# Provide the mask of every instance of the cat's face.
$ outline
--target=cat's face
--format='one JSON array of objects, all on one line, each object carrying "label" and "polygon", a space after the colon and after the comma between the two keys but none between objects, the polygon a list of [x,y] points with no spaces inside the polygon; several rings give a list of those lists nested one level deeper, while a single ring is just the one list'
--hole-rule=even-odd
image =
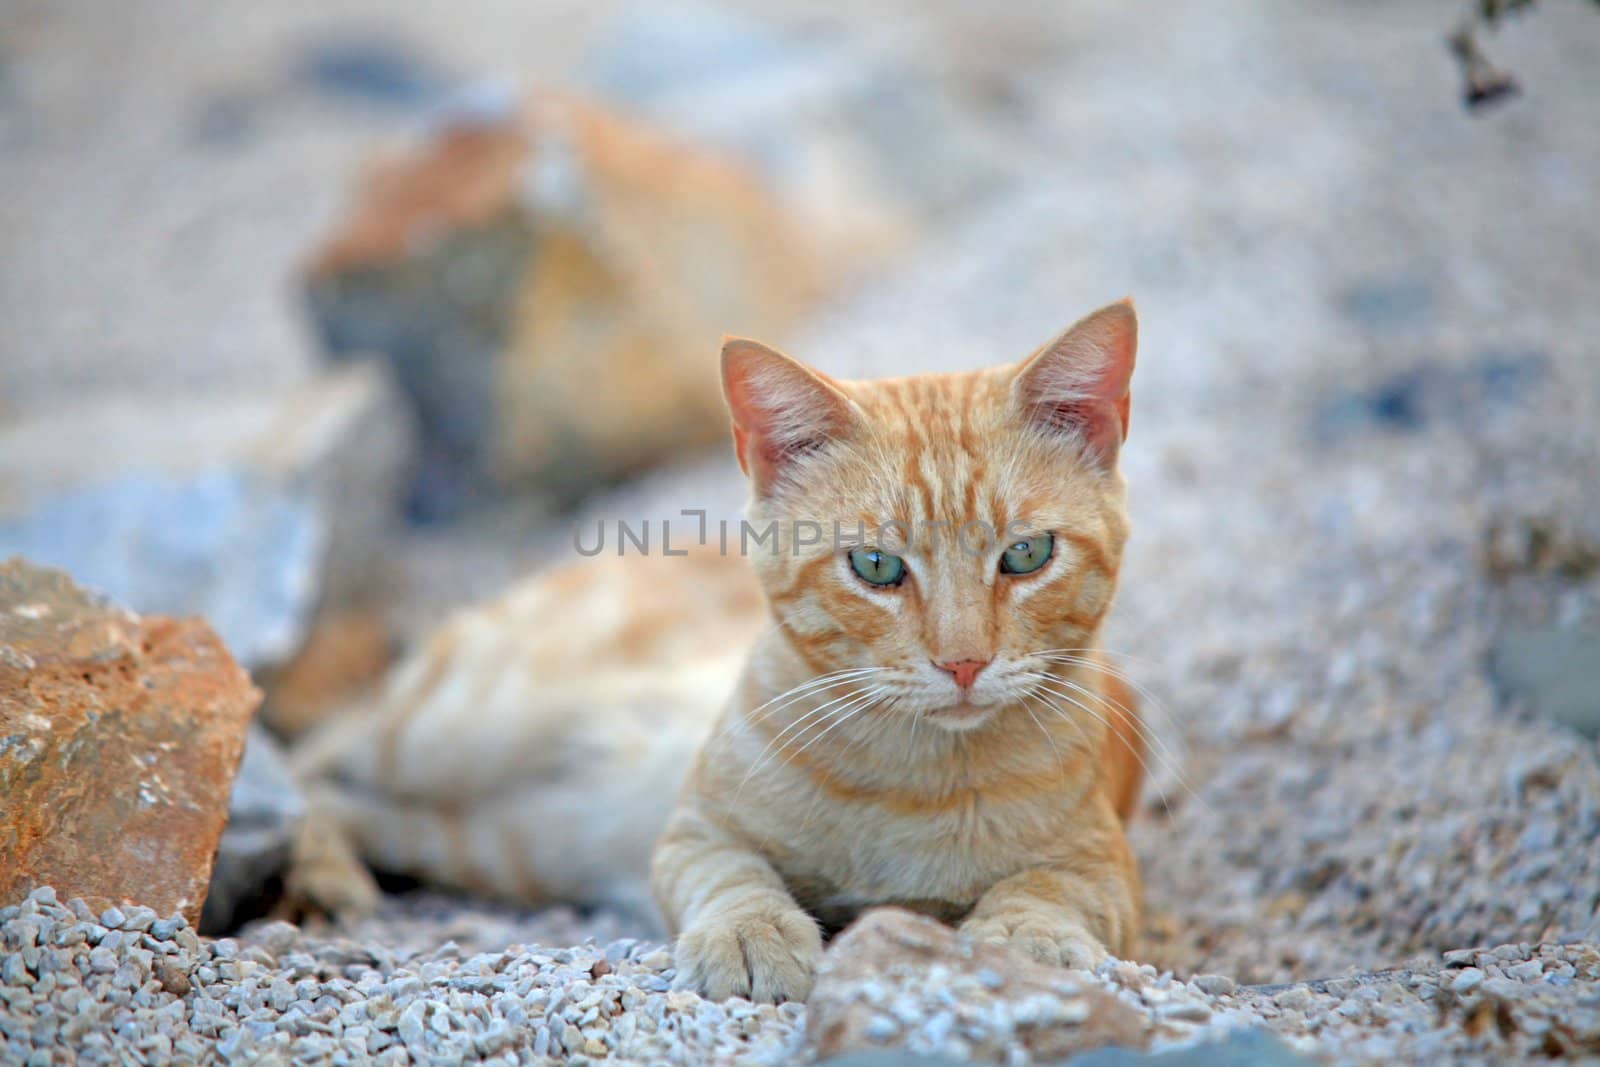
[{"label": "cat's face", "polygon": [[724,348],[724,370],[739,457],[755,488],[749,523],[757,535],[776,528],[776,542],[749,543],[748,551],[788,642],[816,674],[851,670],[864,712],[917,715],[952,731],[979,727],[1005,707],[1026,707],[1054,656],[1088,648],[1110,604],[1127,529],[1115,456],[1126,431],[1136,328],[1132,307],[1123,302],[1095,313],[1021,363],[972,373],[865,382],[833,382],[753,342],[729,341]]}]

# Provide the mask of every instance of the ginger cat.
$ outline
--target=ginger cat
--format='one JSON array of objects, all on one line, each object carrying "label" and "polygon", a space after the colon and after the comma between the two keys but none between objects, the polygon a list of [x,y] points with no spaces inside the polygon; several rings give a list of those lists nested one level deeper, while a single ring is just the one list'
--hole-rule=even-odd
[{"label": "ginger cat", "polygon": [[[492,604],[459,614],[395,672],[378,702],[317,735],[298,754],[320,818],[292,882],[328,903],[360,903],[362,871],[324,833],[331,824],[373,864],[520,900],[641,904],[647,865],[655,900],[677,940],[679,983],[713,997],[804,998],[827,930],[875,903],[907,905],[1050,962],[1082,967],[1130,950],[1138,925],[1138,877],[1121,825],[1137,798],[1143,744],[1132,696],[1093,650],[1112,597],[1127,528],[1117,454],[1127,431],[1137,320],[1126,301],[1093,313],[1021,363],[971,373],[864,382],[833,381],[749,340],[727,340],[722,365],[738,457],[753,486],[749,525],[777,528],[780,540],[726,556],[595,558],[537,575]],[[881,538],[853,546],[834,542],[833,524]],[[795,537],[801,523],[818,523],[828,534]]]},{"label": "ginger cat", "polygon": [[[1039,960],[1082,968],[1129,949],[1138,926],[1138,874],[1121,826],[1137,791],[1139,736],[1125,688],[1108,688],[1091,651],[1110,602],[1127,528],[1116,456],[1127,430],[1137,322],[1129,303],[1098,310],[1016,367],[873,382],[835,382],[751,341],[728,340],[722,362],[738,457],[753,486],[751,524],[792,532],[804,521],[898,523],[895,546],[874,542],[842,552],[829,541],[806,552],[797,538],[751,558],[778,626],[758,641],[716,731],[702,748],[651,863],[655,897],[675,934],[679,981],[713,998],[801,999],[809,992],[824,933],[870,905],[895,904],[932,914],[983,940],[1008,942]],[[981,552],[955,535],[970,523],[972,532],[1005,531]]]}]

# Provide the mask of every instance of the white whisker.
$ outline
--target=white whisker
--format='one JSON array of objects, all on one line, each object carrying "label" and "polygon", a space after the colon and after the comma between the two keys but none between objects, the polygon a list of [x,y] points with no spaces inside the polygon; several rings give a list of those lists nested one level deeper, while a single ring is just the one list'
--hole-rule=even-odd
[{"label": "white whisker", "polygon": [[1180,761],[1178,755],[1171,750],[1160,735],[1146,726],[1137,713],[1119,701],[1070,679],[1055,675],[1046,675],[1056,682],[1067,686],[1076,692],[1088,698],[1100,701],[1109,712],[1113,709],[1128,723],[1139,732],[1141,738],[1147,742],[1153,742],[1160,750],[1158,754],[1166,758],[1169,766],[1175,768]]},{"label": "white whisker", "polygon": [[[1064,681],[1052,675],[1035,675],[1041,679],[1034,690],[1068,702],[1108,729],[1115,729],[1110,721],[1066,690],[1054,688],[1052,683]],[[1181,772],[1170,759],[1158,753],[1154,753],[1163,769],[1171,773],[1186,793],[1209,812],[1209,806],[1184,778]],[[1160,791],[1162,803],[1170,818],[1173,814],[1169,798],[1152,773],[1150,765],[1137,750],[1130,750],[1147,777],[1155,783]],[[1055,707],[1059,713],[1066,715],[1065,708]]]},{"label": "white whisker", "polygon": [[[1135,660],[1130,654],[1094,649],[1054,649],[1033,653],[1047,661],[1094,670],[1125,683],[1141,698],[1144,714],[1137,717],[1141,722],[1152,714],[1162,724],[1166,732],[1181,738],[1182,734],[1173,715],[1152,691],[1119,667],[1106,663],[1098,657],[1101,651]],[[1153,729],[1145,731],[1145,737],[1158,740],[1161,735]],[[1075,655],[1081,652],[1089,655]]]},{"label": "white whisker", "polygon": [[837,720],[795,752],[790,754],[784,761],[785,765],[791,760],[799,757],[839,726],[865,711],[879,700],[886,687],[880,687],[867,693],[862,701],[843,709],[833,716]]},{"label": "white whisker", "polygon": [[[820,721],[827,722],[837,712],[828,712],[829,709],[854,700],[861,696],[859,688],[852,691],[825,703],[805,713],[786,726],[768,742],[742,780],[735,792],[735,801],[749,780],[763,767],[773,751],[787,734],[818,716],[823,715]],[[798,736],[802,736],[811,727],[807,726]],[[881,692],[883,686],[870,692]]]},{"label": "white whisker", "polygon": [[1052,748],[1058,768],[1064,763],[1064,759],[1057,745],[1053,736],[1034,712],[1030,699],[1031,694],[1023,694],[1024,709],[1046,738]]},{"label": "white whisker", "polygon": [[728,721],[708,739],[707,745],[724,740],[742,725],[758,717],[768,717],[809,696],[814,696],[861,679],[869,675],[890,670],[882,667],[844,669],[816,676],[777,695],[756,708],[744,713],[728,716]]}]

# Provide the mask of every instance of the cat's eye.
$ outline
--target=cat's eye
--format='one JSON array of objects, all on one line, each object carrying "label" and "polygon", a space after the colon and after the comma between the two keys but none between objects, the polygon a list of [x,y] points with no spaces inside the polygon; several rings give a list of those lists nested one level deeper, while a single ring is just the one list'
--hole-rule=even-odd
[{"label": "cat's eye", "polygon": [[872,548],[855,548],[848,555],[853,570],[858,576],[871,585],[884,587],[899,585],[904,579],[906,573],[904,561],[901,557]]},{"label": "cat's eye", "polygon": [[1001,573],[1016,575],[1031,573],[1038,570],[1050,559],[1053,552],[1054,540],[1052,533],[1044,533],[1012,544],[1005,549],[1000,558],[999,568]]}]

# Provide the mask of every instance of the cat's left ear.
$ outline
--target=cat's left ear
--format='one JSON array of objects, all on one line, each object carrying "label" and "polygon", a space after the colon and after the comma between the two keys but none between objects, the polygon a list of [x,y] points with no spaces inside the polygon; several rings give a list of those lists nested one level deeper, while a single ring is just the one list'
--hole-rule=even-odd
[{"label": "cat's left ear", "polygon": [[1023,417],[1041,429],[1073,439],[1094,462],[1106,469],[1112,468],[1129,428],[1131,379],[1137,350],[1137,319],[1131,300],[1125,299],[1091,313],[1022,362],[1012,382],[1012,395]]}]

